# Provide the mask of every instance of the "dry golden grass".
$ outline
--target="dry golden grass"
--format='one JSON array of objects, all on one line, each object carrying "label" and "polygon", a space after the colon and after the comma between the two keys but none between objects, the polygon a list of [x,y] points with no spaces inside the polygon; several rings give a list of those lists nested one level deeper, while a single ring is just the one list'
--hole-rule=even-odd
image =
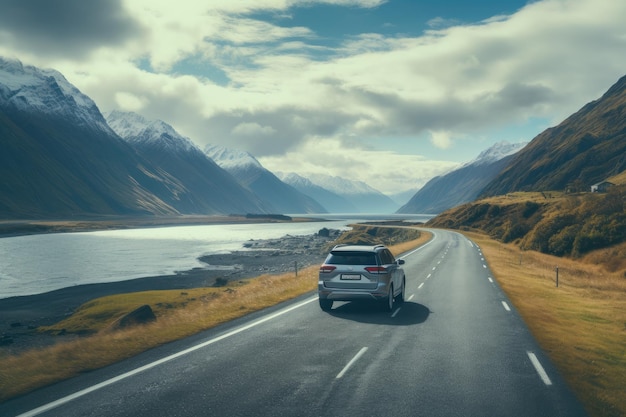
[{"label": "dry golden grass", "polygon": [[[546,255],[531,251],[521,252],[517,246],[502,244],[483,235],[465,233],[480,245],[499,283],[517,309],[544,350],[548,353],[572,388],[585,405],[590,415],[596,417],[626,416],[626,281],[623,272],[609,272],[600,266]],[[555,266],[559,266],[559,287],[557,287]]]},{"label": "dry golden grass", "polygon": [[618,185],[622,185],[626,184],[626,171],[621,172],[621,173],[611,177],[606,181],[608,181],[614,184]]},{"label": "dry golden grass", "polygon": [[545,192],[516,192],[490,197],[480,200],[482,203],[496,204],[504,206],[512,204],[517,204],[521,202],[534,202],[541,203],[547,200],[555,201],[555,199],[560,199],[566,196],[565,193],[558,191],[547,191]]},{"label": "dry golden grass", "polygon": [[[293,273],[277,275],[266,275],[237,283],[228,287],[142,292],[109,296],[90,301],[82,306],[70,318],[41,330],[55,332],[64,329],[72,333],[91,335],[50,347],[30,350],[19,355],[9,355],[0,351],[0,402],[35,389],[85,372],[103,367],[160,345],[189,336],[245,315],[296,297],[317,289],[318,265],[300,270],[296,278]],[[125,330],[111,331],[110,326],[123,315],[144,304],[150,305],[157,317],[157,322]],[[430,235],[425,233],[418,239],[389,247],[394,254],[399,254],[426,242]]]}]

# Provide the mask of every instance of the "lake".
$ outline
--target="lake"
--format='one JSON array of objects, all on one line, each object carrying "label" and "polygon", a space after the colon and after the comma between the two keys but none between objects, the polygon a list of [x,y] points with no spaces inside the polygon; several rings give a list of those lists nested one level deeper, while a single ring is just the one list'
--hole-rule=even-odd
[{"label": "lake", "polygon": [[[225,253],[243,249],[245,241],[313,234],[325,227],[331,229],[348,229],[347,225],[358,221],[375,220],[377,216],[356,215],[324,216],[331,221],[294,223],[226,224],[183,226],[34,235],[0,238],[0,298],[41,293],[66,287],[91,283],[112,282],[150,276],[166,275],[199,267],[207,267],[197,259],[204,254]],[[423,215],[401,216],[412,221],[427,221],[431,216]]]}]

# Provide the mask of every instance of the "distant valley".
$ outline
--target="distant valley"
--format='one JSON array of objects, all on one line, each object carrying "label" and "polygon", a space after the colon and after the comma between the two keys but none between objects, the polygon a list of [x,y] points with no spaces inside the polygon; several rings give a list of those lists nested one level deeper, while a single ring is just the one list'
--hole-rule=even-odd
[{"label": "distant valley", "polygon": [[190,138],[184,137],[164,121],[149,120],[138,114],[115,111],[103,116],[93,101],[68,82],[59,72],[26,66],[18,61],[0,58],[0,138],[3,149],[0,158],[3,181],[0,185],[0,217],[4,219],[69,218],[101,216],[169,216],[188,215],[358,213],[438,214],[481,198],[521,191],[587,191],[592,186],[626,170],[626,80],[622,77],[603,97],[587,105],[556,127],[548,129],[528,143],[498,143],[457,169],[432,179],[407,201],[399,203],[365,183],[327,175],[302,175],[295,173],[270,172],[251,154],[239,150],[210,145],[201,150]]}]

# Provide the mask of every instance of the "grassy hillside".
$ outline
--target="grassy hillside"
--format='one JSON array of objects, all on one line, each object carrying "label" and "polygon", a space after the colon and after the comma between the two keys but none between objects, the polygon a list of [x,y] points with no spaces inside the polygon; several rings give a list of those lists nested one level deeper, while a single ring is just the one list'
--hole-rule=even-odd
[{"label": "grassy hillside", "polygon": [[551,255],[590,259],[604,264],[607,269],[611,271],[626,269],[626,185],[617,185],[605,193],[585,193],[567,194],[556,192],[543,192],[513,193],[502,196],[488,198],[454,208],[445,212],[428,222],[428,226],[474,231],[483,231],[493,238],[505,243],[514,242],[523,250],[534,250]]}]

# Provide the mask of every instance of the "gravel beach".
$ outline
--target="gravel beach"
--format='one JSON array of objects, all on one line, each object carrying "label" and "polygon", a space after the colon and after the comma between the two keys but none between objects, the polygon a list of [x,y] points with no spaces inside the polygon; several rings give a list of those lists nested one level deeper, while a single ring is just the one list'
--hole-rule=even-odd
[{"label": "gravel beach", "polygon": [[324,233],[305,236],[285,236],[279,239],[259,240],[252,240],[243,245],[242,250],[228,254],[206,255],[199,259],[206,264],[206,268],[196,268],[171,275],[148,277],[116,282],[80,285],[40,294],[0,299],[0,349],[12,353],[17,353],[30,348],[48,345],[54,343],[64,337],[46,335],[36,330],[38,326],[51,325],[69,316],[80,306],[90,300],[108,295],[153,290],[184,289],[213,286],[218,282],[246,279],[266,274],[277,274],[292,271],[316,264],[321,264],[325,257],[324,248],[341,233],[336,230],[329,230],[329,237]]}]

